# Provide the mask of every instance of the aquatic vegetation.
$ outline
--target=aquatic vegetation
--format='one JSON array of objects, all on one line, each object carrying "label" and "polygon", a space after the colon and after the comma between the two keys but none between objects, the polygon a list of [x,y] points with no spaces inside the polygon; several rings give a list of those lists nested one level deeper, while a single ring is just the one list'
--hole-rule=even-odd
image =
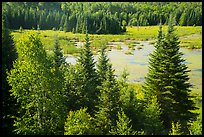
[{"label": "aquatic vegetation", "polygon": [[122,50],[122,47],[119,45],[117,45],[116,49],[118,50]]},{"label": "aquatic vegetation", "polygon": [[128,55],[135,55],[130,51],[126,51],[125,54]]},{"label": "aquatic vegetation", "polygon": [[138,50],[142,49],[142,46],[138,46],[137,48]]}]

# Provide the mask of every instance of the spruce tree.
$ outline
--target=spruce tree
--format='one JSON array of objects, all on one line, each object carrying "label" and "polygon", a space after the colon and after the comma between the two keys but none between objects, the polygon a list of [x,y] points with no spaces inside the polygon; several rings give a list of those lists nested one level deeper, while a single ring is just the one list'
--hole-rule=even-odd
[{"label": "spruce tree", "polygon": [[108,64],[109,60],[107,56],[106,49],[107,48],[104,44],[104,46],[101,47],[103,48],[101,48],[99,57],[97,65],[97,72],[99,81],[99,85],[101,85],[101,82],[105,80],[105,75],[107,71],[108,67]]},{"label": "spruce tree", "polygon": [[155,51],[150,55],[150,62],[149,71],[146,78],[145,77],[146,83],[145,81],[144,91],[148,94],[147,98],[151,98],[151,96],[155,94],[161,107],[161,120],[163,121],[168,133],[170,130],[172,121],[176,122],[180,121],[182,128],[183,133],[186,134],[188,133],[187,128],[187,122],[192,119],[197,115],[190,111],[195,109],[195,106],[189,95],[190,91],[191,84],[188,82],[189,78],[188,73],[189,72],[188,68],[184,62],[185,61],[182,57],[183,53],[179,51],[180,48],[178,38],[174,33],[174,27],[172,17],[170,17],[168,31],[167,35],[163,38],[159,32],[159,34],[157,42]]},{"label": "spruce tree", "polygon": [[120,95],[120,97],[119,99],[121,103],[121,107],[126,115],[131,119],[130,125],[131,124],[133,129],[138,131],[142,129],[143,123],[144,122],[141,116],[144,115],[141,111],[143,106],[141,105],[142,103],[142,101],[138,99],[137,99],[135,90],[128,82],[127,84],[128,77],[127,77],[129,74],[126,69],[124,69],[119,80],[117,81]]},{"label": "spruce tree", "polygon": [[112,130],[111,128],[110,134],[113,135],[135,135],[136,133],[136,132],[132,130],[131,121],[125,114],[123,110],[120,111],[122,112],[118,112],[117,117],[118,115],[118,120],[116,121],[117,123],[116,128],[115,126]]},{"label": "spruce tree", "polygon": [[68,17],[66,15],[65,21],[63,26],[63,30],[66,32],[68,32]]},{"label": "spruce tree", "polygon": [[5,135],[13,134],[12,132],[13,128],[14,118],[11,117],[16,116],[16,112],[18,107],[16,99],[11,96],[10,95],[9,91],[11,88],[8,83],[7,80],[7,72],[11,72],[10,71],[13,67],[13,63],[17,58],[18,56],[15,45],[14,44],[12,36],[10,33],[9,29],[6,27],[8,27],[6,18],[5,17],[3,13],[2,16],[2,119],[3,117],[2,122],[3,122],[2,127],[2,134]]},{"label": "spruce tree", "polygon": [[83,70],[85,74],[86,78],[86,83],[84,83],[84,87],[82,92],[86,92],[82,94],[84,94],[85,95],[86,101],[84,102],[88,108],[88,112],[92,115],[93,109],[94,107],[97,103],[98,90],[97,89],[97,84],[98,78],[97,80],[97,75],[95,67],[95,62],[93,56],[93,54],[91,50],[90,45],[88,34],[87,25],[86,28],[86,36],[85,41],[86,41],[83,49],[82,50],[78,59],[77,62],[83,66],[84,70]]},{"label": "spruce tree", "polygon": [[84,71],[85,68],[80,63],[74,64],[76,65],[69,64],[65,72],[65,81],[66,89],[65,93],[66,97],[66,101],[67,109],[70,110],[79,110],[80,108],[87,107],[87,100],[88,96],[87,95],[88,93],[84,87],[86,87],[87,81],[87,75]]},{"label": "spruce tree", "polygon": [[143,122],[144,126],[144,133],[147,135],[161,135],[165,133],[164,131],[164,127],[162,121],[160,119],[161,113],[161,109],[159,104],[158,104],[156,96],[153,96],[151,100],[147,100],[149,101],[146,103],[145,102],[145,107],[142,113],[143,113],[144,118]]},{"label": "spruce tree", "polygon": [[99,87],[100,94],[99,96],[99,100],[98,107],[97,105],[98,110],[95,115],[96,119],[96,127],[97,127],[101,130],[102,134],[108,134],[112,127],[116,126],[116,120],[118,120],[117,114],[120,110],[119,107],[120,109],[119,95],[120,97],[118,86],[115,78],[113,73],[114,71],[111,64],[108,64],[108,69],[105,75],[105,79]]},{"label": "spruce tree", "polygon": [[65,63],[65,59],[63,57],[62,49],[60,47],[59,43],[59,39],[56,35],[55,37],[54,42],[54,66],[57,68],[59,68],[64,61]]}]

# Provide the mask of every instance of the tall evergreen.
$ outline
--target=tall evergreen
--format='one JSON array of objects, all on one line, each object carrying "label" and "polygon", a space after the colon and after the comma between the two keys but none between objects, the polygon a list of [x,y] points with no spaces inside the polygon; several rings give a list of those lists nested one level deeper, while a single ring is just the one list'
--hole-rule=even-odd
[{"label": "tall evergreen", "polygon": [[127,83],[128,78],[126,77],[129,75],[126,69],[124,69],[119,80],[118,79],[118,84],[120,96],[119,101],[120,99],[121,104],[121,108],[122,108],[126,116],[131,119],[130,125],[131,124],[133,129],[138,131],[141,130],[144,122],[142,117],[140,116],[145,115],[140,111],[143,109],[143,105],[140,105],[143,103],[142,100],[137,99],[135,90],[131,85]]},{"label": "tall evergreen", "polygon": [[59,68],[64,61],[65,61],[63,57],[62,49],[60,47],[59,43],[59,39],[56,35],[54,41],[54,66],[57,68]]},{"label": "tall evergreen", "polygon": [[91,115],[92,114],[94,106],[97,104],[97,100],[96,100],[98,95],[97,84],[97,75],[95,67],[95,64],[92,51],[91,51],[89,39],[88,34],[87,25],[86,27],[86,33],[85,44],[83,50],[82,50],[78,59],[77,62],[83,66],[82,68],[84,68],[84,72],[86,77],[86,83],[84,83],[83,94],[87,96],[84,97],[86,98],[86,102],[84,102],[87,106],[85,107],[88,107],[88,111]]},{"label": "tall evergreen", "polygon": [[101,82],[105,80],[105,75],[107,71],[108,67],[108,64],[109,60],[107,56],[106,49],[107,48],[104,44],[104,46],[101,47],[103,48],[101,48],[99,57],[97,65],[97,71],[99,82],[99,86]]},{"label": "tall evergreen", "polygon": [[116,126],[116,120],[118,120],[117,114],[120,110],[119,107],[120,109],[119,95],[120,97],[118,86],[115,78],[113,73],[114,71],[111,64],[108,64],[108,68],[106,73],[105,76],[105,80],[103,81],[102,82],[101,86],[99,86],[100,95],[99,96],[99,100],[98,107],[97,105],[98,110],[95,115],[96,119],[96,126],[101,130],[102,134],[109,134],[109,132],[112,128]]},{"label": "tall evergreen", "polygon": [[3,135],[7,134],[12,134],[14,119],[11,117],[16,115],[17,108],[18,108],[16,99],[15,99],[11,96],[10,95],[9,91],[11,88],[8,83],[7,80],[7,72],[9,72],[13,67],[13,63],[17,58],[18,54],[17,53],[16,48],[14,44],[13,39],[8,28],[6,27],[8,26],[7,21],[3,13],[2,16],[2,97],[2,118],[3,122],[2,129]]},{"label": "tall evergreen", "polygon": [[188,121],[194,118],[196,114],[195,114],[190,111],[195,109],[195,106],[189,94],[191,90],[190,89],[191,85],[188,81],[189,79],[188,72],[189,72],[188,68],[184,62],[185,61],[182,57],[183,53],[179,51],[180,48],[178,38],[174,33],[174,26],[173,21],[171,16],[169,22],[168,33],[163,39],[160,32],[159,34],[155,51],[150,55],[150,62],[149,71],[146,78],[145,77],[146,83],[145,81],[144,91],[150,96],[146,96],[149,98],[153,95],[156,95],[159,103],[161,107],[161,119],[164,123],[167,130],[170,131],[172,122],[180,122],[182,126],[182,130],[184,134],[188,134],[187,127],[187,121]]},{"label": "tall evergreen", "polygon": [[68,17],[66,15],[65,21],[63,27],[63,29],[66,33],[68,30]]}]

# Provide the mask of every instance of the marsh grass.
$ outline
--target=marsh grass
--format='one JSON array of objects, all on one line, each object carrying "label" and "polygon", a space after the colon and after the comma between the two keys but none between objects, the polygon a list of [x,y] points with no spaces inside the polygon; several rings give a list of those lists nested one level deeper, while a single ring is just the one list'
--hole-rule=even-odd
[{"label": "marsh grass", "polygon": [[180,46],[182,47],[186,47],[190,49],[198,49],[202,48],[202,35],[198,35],[194,36],[190,36],[185,38],[181,38],[180,41]]},{"label": "marsh grass", "polygon": [[130,49],[134,50],[135,48],[133,47],[137,46],[133,44],[129,44],[128,47],[128,49]]},{"label": "marsh grass", "polygon": [[[67,45],[63,46],[62,45],[63,52],[64,54],[68,54],[80,53],[81,48],[77,48],[77,47],[72,45],[66,46]],[[77,54],[75,54],[75,55],[76,55]]]},{"label": "marsh grass", "polygon": [[118,50],[122,50],[122,49],[121,45],[117,45],[116,49]]},{"label": "marsh grass", "polygon": [[150,41],[149,43],[150,45],[154,45],[156,42],[157,41]]},{"label": "marsh grass", "polygon": [[138,50],[142,49],[142,46],[138,46],[137,48]]},{"label": "marsh grass", "polygon": [[[150,40],[154,41],[157,37],[159,28],[159,26],[140,26],[138,30],[137,27],[127,27],[127,32],[126,32],[122,34],[115,35],[107,34],[97,35],[99,34],[89,34],[89,38],[91,42],[91,46],[93,51],[97,51],[101,46],[106,45],[110,42],[118,41],[123,42],[131,48],[133,49],[133,47],[137,45],[135,44],[141,44],[138,42],[134,42],[135,40],[140,41]],[[56,34],[59,38],[59,42],[61,47],[63,48],[64,54],[72,54],[76,53],[76,55],[77,55],[80,49],[78,49],[74,46],[75,42],[81,42],[85,41],[85,34],[81,34],[77,33],[67,32],[56,30],[24,30],[21,32],[18,30],[13,30],[12,33],[14,40],[15,41],[19,39],[23,33],[32,32],[30,31],[38,33],[44,46],[44,47],[47,51],[52,50],[53,50],[54,40],[53,40]],[[202,26],[176,26],[175,28],[175,32],[180,38],[181,43],[180,45],[184,47],[187,47],[192,49],[197,48],[202,48]],[[163,25],[163,32],[167,32],[167,26]],[[141,49],[141,45],[136,48]],[[188,37],[192,35],[194,36],[190,37]]]},{"label": "marsh grass", "polygon": [[126,51],[125,54],[128,55],[135,55],[130,51]]}]

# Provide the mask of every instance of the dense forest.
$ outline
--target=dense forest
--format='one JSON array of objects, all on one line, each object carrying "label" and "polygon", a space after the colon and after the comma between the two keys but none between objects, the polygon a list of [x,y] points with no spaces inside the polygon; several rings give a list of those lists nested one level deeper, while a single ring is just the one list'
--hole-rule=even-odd
[{"label": "dense forest", "polygon": [[[189,81],[189,69],[185,63],[182,52],[180,50],[180,42],[175,30],[175,25],[202,25],[201,19],[202,13],[201,3],[163,3],[149,2],[140,3],[130,2],[126,3],[116,2],[97,3],[57,2],[8,2],[3,3],[2,26],[2,114],[2,135],[202,135],[202,113],[199,113],[194,96],[191,96],[191,91],[192,85]],[[149,55],[149,66],[144,84],[139,86],[133,83],[128,83],[128,72],[125,68],[120,76],[116,77],[115,71],[108,55],[107,45],[100,46],[98,61],[95,61],[91,45],[90,33],[119,33],[124,32],[127,25],[159,25],[159,29],[157,35],[154,46],[154,51]],[[23,33],[19,31],[22,35],[15,42],[11,32],[20,27],[27,29],[61,29],[85,34],[83,38],[85,43],[82,47],[77,58],[76,64],[66,62],[64,54],[59,42],[59,36],[54,34],[53,45],[53,54],[48,54],[40,36],[41,31],[27,31]],[[167,31],[164,31],[162,23],[168,25]],[[173,11],[176,14],[169,14]]]},{"label": "dense forest", "polygon": [[110,33],[111,34],[116,34],[121,33],[126,31],[126,26],[137,26],[158,25],[161,19],[163,24],[167,24],[170,13],[176,18],[176,25],[185,26],[202,25],[202,3],[196,2],[95,2],[31,2],[4,2],[3,5],[4,14],[8,23],[9,29],[18,29],[21,27],[25,29],[40,29],[45,30],[49,29],[69,31],[76,33],[85,33],[85,25],[87,21],[89,33],[104,34]]}]

